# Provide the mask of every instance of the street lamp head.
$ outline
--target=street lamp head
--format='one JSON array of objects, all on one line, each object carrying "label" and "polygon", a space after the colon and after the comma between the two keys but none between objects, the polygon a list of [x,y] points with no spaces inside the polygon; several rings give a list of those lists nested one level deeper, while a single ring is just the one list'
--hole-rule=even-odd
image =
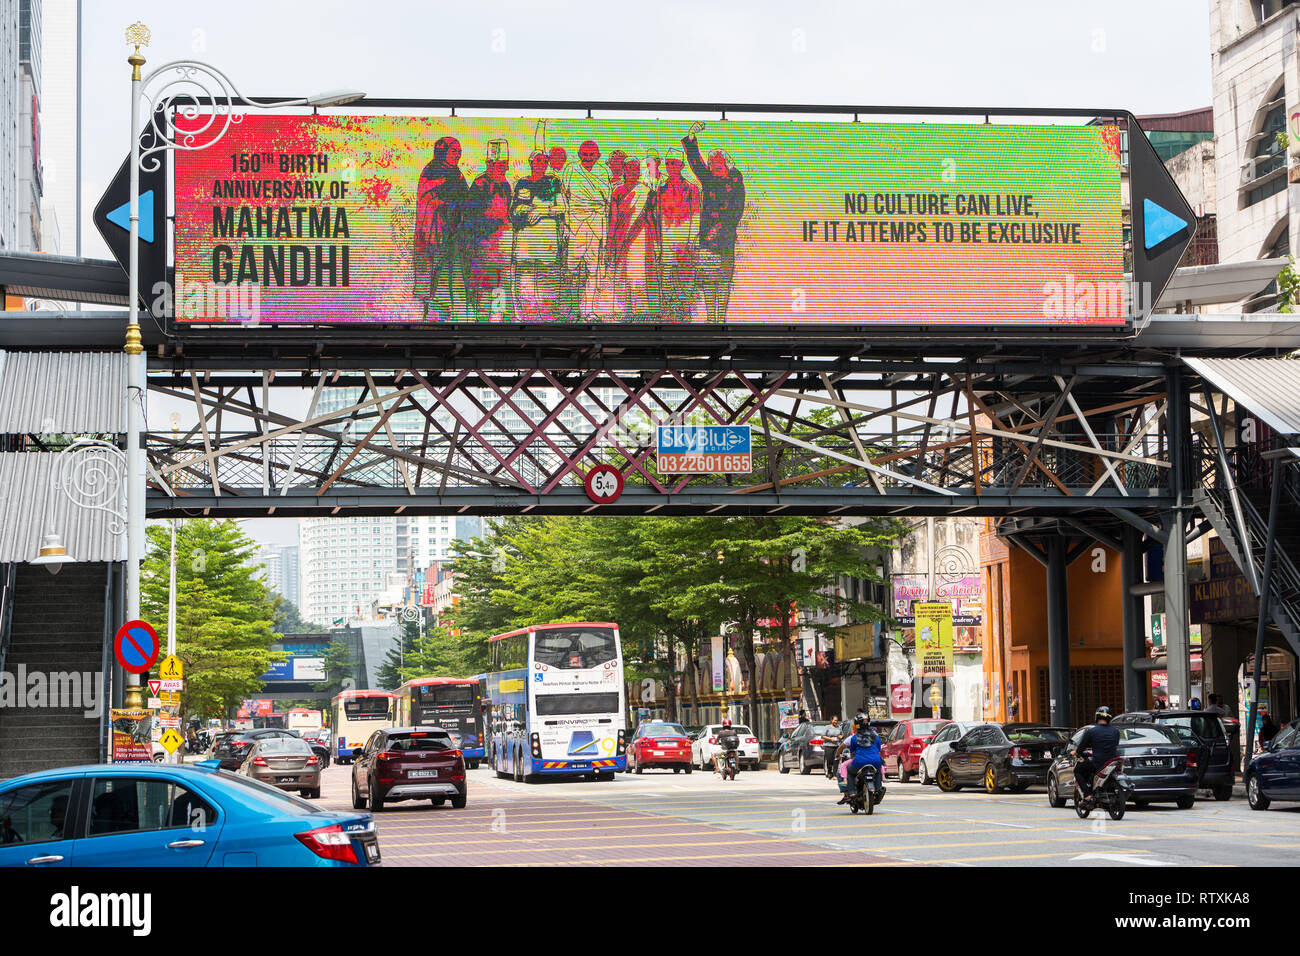
[{"label": "street lamp head", "polygon": [[71,560],[64,547],[60,535],[54,532],[45,535],[37,557],[31,564],[44,566],[52,574],[56,574],[60,571],[63,564]]},{"label": "street lamp head", "polygon": [[339,106],[355,102],[364,98],[366,94],[362,91],[342,89],[336,89],[317,93],[306,98],[306,105],[314,107],[328,107]]}]

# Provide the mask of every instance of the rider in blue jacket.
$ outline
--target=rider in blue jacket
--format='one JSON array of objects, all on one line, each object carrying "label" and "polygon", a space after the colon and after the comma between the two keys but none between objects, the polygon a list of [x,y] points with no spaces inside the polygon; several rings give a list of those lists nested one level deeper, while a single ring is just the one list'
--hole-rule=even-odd
[{"label": "rider in blue jacket", "polygon": [[876,767],[876,792],[883,794],[883,764],[880,752],[881,740],[866,718],[860,717],[854,721],[854,735],[841,744],[841,750],[847,749],[851,757],[846,780],[849,786],[839,803],[847,803],[850,795],[857,788],[857,773],[868,765]]}]

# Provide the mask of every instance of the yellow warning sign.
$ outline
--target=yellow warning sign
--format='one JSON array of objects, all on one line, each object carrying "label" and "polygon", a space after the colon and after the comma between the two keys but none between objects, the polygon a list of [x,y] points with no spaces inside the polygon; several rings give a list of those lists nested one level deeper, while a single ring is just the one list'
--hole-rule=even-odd
[{"label": "yellow warning sign", "polygon": [[183,678],[183,669],[181,660],[174,655],[168,655],[160,665],[159,674],[160,679],[165,681],[170,680],[179,680]]},{"label": "yellow warning sign", "polygon": [[175,753],[183,742],[183,738],[177,730],[169,728],[162,733],[159,742],[169,754]]}]

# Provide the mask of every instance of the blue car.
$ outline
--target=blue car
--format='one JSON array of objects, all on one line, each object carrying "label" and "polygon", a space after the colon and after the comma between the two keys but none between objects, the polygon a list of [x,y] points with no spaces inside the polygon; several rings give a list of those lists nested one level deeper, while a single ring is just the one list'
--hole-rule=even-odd
[{"label": "blue car", "polygon": [[380,862],[377,833],[369,812],[331,811],[262,783],[221,770],[217,759],[190,765],[100,765],[63,768],[25,775],[0,783],[0,866],[375,866]]},{"label": "blue car", "polygon": [[1273,800],[1286,801],[1300,801],[1300,722],[1294,722],[1277,733],[1264,752],[1252,759],[1246,770],[1246,788],[1249,805],[1256,810],[1267,810]]}]

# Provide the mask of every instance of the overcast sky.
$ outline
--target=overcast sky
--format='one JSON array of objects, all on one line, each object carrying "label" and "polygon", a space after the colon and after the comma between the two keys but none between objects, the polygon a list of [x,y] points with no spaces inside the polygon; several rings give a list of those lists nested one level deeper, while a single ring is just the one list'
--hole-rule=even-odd
[{"label": "overcast sky", "polygon": [[[1043,0],[866,0],[728,3],[465,0],[283,3],[269,0],[178,3],[174,0],[90,0],[84,5],[83,142],[83,255],[108,256],[88,214],[128,150],[130,94],[123,29],[138,18],[152,29],[146,71],[171,60],[194,58],[220,67],[245,95],[301,95],[337,88],[356,88],[375,96],[973,106],[1124,108],[1138,114],[1180,111],[1211,104],[1208,0],[1093,0],[1085,4]],[[292,521],[250,521],[254,535],[285,544],[297,540]]]}]

